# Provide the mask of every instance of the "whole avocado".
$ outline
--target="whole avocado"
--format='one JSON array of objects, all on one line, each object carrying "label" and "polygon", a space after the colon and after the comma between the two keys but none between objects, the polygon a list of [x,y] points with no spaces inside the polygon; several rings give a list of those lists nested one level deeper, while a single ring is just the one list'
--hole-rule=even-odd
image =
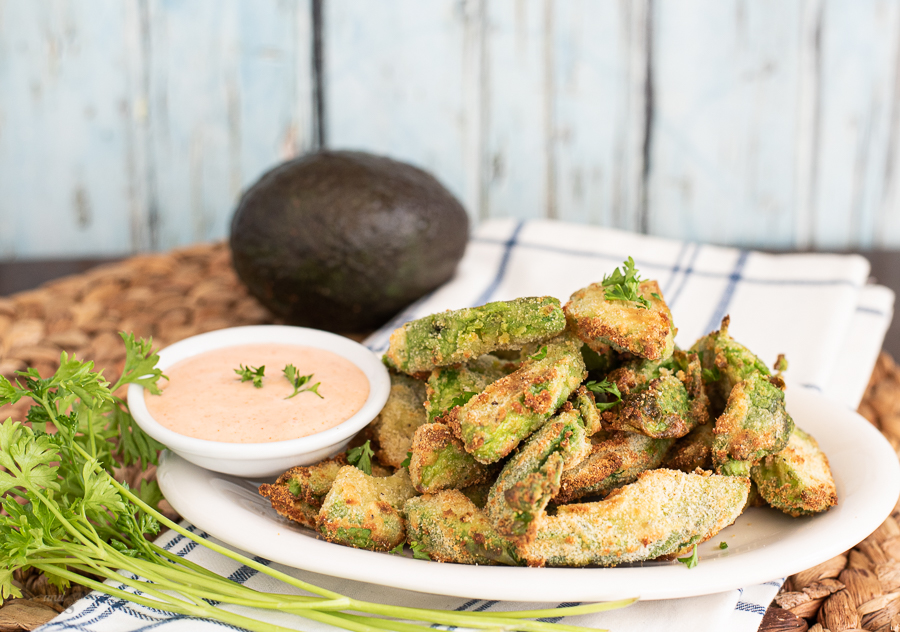
[{"label": "whole avocado", "polygon": [[364,152],[322,151],[284,163],[264,174],[242,197],[232,220],[230,242],[235,270],[250,292],[277,315],[294,324],[339,332],[367,331],[378,327],[413,301],[450,279],[465,250],[468,236],[468,217],[462,205],[433,176],[411,165]]}]

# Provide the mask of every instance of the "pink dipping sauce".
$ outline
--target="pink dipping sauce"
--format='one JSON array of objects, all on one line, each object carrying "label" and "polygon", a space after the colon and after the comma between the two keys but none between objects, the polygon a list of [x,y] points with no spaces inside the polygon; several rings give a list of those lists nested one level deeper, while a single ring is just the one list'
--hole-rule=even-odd
[{"label": "pink dipping sauce", "polygon": [[[235,346],[206,352],[178,362],[164,371],[170,380],[160,380],[162,396],[146,395],[145,400],[150,415],[160,424],[179,434],[207,440],[234,443],[264,443],[305,437],[335,427],[352,416],[364,405],[369,393],[369,383],[364,373],[352,362],[330,351],[306,346],[274,344],[254,344]],[[295,391],[283,373],[283,368],[292,363],[302,375],[314,375],[303,388],[319,382],[318,392],[322,398],[311,392],[301,392],[290,399],[284,399]],[[262,388],[255,388],[250,380],[242,383],[234,370],[241,366],[266,366]]]}]

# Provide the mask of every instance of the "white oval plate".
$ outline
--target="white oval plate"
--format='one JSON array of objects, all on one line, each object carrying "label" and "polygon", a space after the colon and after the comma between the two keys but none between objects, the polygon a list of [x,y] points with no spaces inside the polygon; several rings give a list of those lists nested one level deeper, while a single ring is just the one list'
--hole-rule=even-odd
[{"label": "white oval plate", "polygon": [[[692,570],[677,562],[655,562],[612,568],[523,568],[470,566],[435,562],[344,547],[318,539],[314,532],[281,518],[257,492],[258,482],[235,478],[202,469],[166,452],[157,474],[164,496],[183,517],[204,531],[237,548],[292,567],[333,576],[421,592],[471,598],[518,601],[598,601],[638,596],[644,600],[676,598],[716,593],[783,577],[813,566],[851,548],[875,530],[891,512],[900,494],[900,465],[894,451],[880,433],[861,416],[811,391],[792,387],[788,395],[788,409],[799,426],[814,435],[829,459],[837,486],[839,504],[822,515],[794,519],[770,508],[750,508],[732,525],[699,547],[700,563]],[[729,548],[718,548],[724,540]]]}]

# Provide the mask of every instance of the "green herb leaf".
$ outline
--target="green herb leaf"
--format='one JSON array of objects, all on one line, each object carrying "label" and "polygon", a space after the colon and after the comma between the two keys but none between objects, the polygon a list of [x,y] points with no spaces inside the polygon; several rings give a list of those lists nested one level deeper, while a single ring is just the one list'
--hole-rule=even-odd
[{"label": "green herb leaf", "polygon": [[153,394],[160,394],[161,392],[157,384],[158,380],[165,377],[160,369],[156,367],[159,359],[158,354],[152,351],[152,338],[136,340],[133,333],[119,332],[126,348],[126,360],[122,375],[113,391],[117,390],[118,386],[131,383],[140,385]]},{"label": "green herb leaf", "polygon": [[404,550],[404,543],[400,543],[394,548],[390,551],[391,554],[400,555],[402,555]]},{"label": "green herb leaf", "polygon": [[586,383],[585,387],[592,392],[596,394],[602,394],[606,396],[611,396],[616,399],[604,402],[597,402],[596,406],[601,412],[611,408],[621,401],[621,394],[616,384],[608,381],[607,379],[604,379],[598,382],[593,380]]},{"label": "green herb leaf", "polygon": [[402,463],[401,462],[401,467],[404,467],[409,468],[411,462],[412,452],[408,450],[406,457]]},{"label": "green herb leaf", "polygon": [[693,548],[693,552],[690,556],[682,558],[677,558],[677,561],[686,565],[690,569],[694,568],[698,563],[699,560],[697,547],[696,543]]},{"label": "green herb leaf", "polygon": [[465,391],[459,395],[458,395],[451,400],[448,410],[452,410],[454,408],[458,406],[464,406],[471,399],[479,393],[475,392],[469,391]]},{"label": "green herb leaf", "polygon": [[619,300],[633,302],[637,308],[649,309],[650,302],[639,293],[639,286],[642,280],[639,276],[632,256],[623,263],[622,271],[617,267],[611,275],[604,276],[602,286],[606,288],[605,295],[606,300]]},{"label": "green herb leaf", "polygon": [[548,345],[543,345],[538,352],[533,355],[529,356],[531,360],[535,360],[536,361],[544,359],[547,355],[548,351]]},{"label": "green herb leaf", "polygon": [[723,550],[728,548],[728,546],[727,542],[723,541],[722,540],[719,544],[718,548]]},{"label": "green herb leaf", "polygon": [[652,292],[651,295],[654,298],[660,301],[662,301],[663,300],[661,296],[656,292]]},{"label": "green herb leaf", "polygon": [[240,364],[238,369],[234,369],[234,371],[241,379],[241,383],[249,381],[252,381],[254,388],[262,388],[262,382],[264,375],[265,366],[253,367],[249,365],[245,367],[243,364]]},{"label": "green herb leaf", "polygon": [[347,462],[354,465],[368,475],[372,474],[371,458],[374,454],[368,439],[364,444],[350,450],[347,454]]},{"label": "green herb leaf", "polygon": [[431,560],[430,556],[425,550],[425,546],[417,542],[412,541],[408,543],[413,552],[413,558],[418,559]]},{"label": "green herb leaf", "polygon": [[317,390],[321,382],[302,388],[310,382],[314,374],[310,374],[305,376],[300,376],[298,369],[289,363],[283,370],[283,374],[294,387],[294,392],[284,399],[289,399],[303,392],[311,392],[324,399],[324,398]]}]

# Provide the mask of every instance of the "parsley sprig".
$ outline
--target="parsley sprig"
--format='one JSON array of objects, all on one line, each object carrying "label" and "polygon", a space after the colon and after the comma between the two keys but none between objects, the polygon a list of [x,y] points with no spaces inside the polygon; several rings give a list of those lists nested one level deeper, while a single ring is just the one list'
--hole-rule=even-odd
[{"label": "parsley sprig", "polygon": [[677,557],[677,561],[685,565],[689,569],[696,567],[699,561],[697,545],[695,544],[691,555],[686,557],[678,558]]},{"label": "parsley sprig", "polygon": [[585,383],[585,387],[593,393],[614,397],[615,399],[604,402],[597,402],[596,406],[601,412],[611,408],[621,401],[621,394],[616,384],[608,381],[606,378],[600,381],[593,380]]},{"label": "parsley sprig", "polygon": [[[632,302],[637,308],[649,309],[651,303],[640,294],[639,287],[642,280],[639,276],[633,258],[629,256],[622,266],[622,271],[617,267],[612,274],[603,277],[602,285],[606,290],[604,295],[607,300],[620,300]],[[654,298],[659,298],[657,293]]]},{"label": "parsley sprig", "polygon": [[241,383],[249,381],[252,381],[254,388],[262,388],[262,381],[264,377],[265,366],[253,367],[249,365],[245,367],[243,364],[239,364],[239,368],[233,371],[241,378]]},{"label": "parsley sprig", "polygon": [[[17,571],[32,568],[39,570],[60,589],[74,582],[130,602],[187,616],[211,618],[232,626],[260,632],[284,632],[286,628],[253,618],[253,607],[290,613],[322,623],[360,632],[393,625],[383,617],[465,628],[498,628],[536,632],[588,630],[571,626],[561,626],[536,619],[601,611],[627,605],[635,600],[528,612],[483,613],[416,609],[359,601],[310,584],[207,540],[166,518],[153,506],[160,496],[144,489],[134,490],[114,479],[112,472],[119,462],[156,463],[159,446],[135,425],[126,405],[115,393],[125,384],[140,384],[151,392],[158,392],[159,372],[150,342],[122,335],[128,352],[122,377],[112,387],[92,365],[62,353],[59,371],[44,379],[33,368],[19,373],[14,382],[0,376],[0,407],[29,396],[35,403],[27,414],[32,426],[8,419],[0,425],[0,507],[0,599],[22,596],[13,578]],[[300,590],[307,595],[260,592],[210,572],[148,541],[162,525],[200,545]],[[247,607],[240,614],[215,606],[220,603]],[[58,430],[54,435],[45,432],[51,425]]]},{"label": "parsley sprig", "polygon": [[368,475],[372,475],[372,466],[371,459],[374,454],[369,439],[365,443],[348,451],[347,456],[348,463],[355,466]]},{"label": "parsley sprig", "polygon": [[320,382],[304,387],[310,382],[314,374],[300,376],[296,367],[289,363],[283,370],[284,377],[291,383],[294,388],[294,392],[284,399],[289,399],[303,392],[312,392],[320,398],[325,399],[317,390],[320,385]]}]

